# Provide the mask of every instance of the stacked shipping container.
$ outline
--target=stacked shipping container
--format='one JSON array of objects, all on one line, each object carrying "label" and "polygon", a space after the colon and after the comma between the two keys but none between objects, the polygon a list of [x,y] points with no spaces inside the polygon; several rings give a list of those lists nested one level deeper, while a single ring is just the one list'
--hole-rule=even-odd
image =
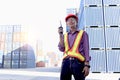
[{"label": "stacked shipping container", "polygon": [[22,68],[35,67],[35,58],[33,49],[28,45],[26,45],[27,41],[27,31],[23,30],[25,29],[20,26],[22,25],[1,25],[0,28],[0,54],[2,58],[0,58],[1,60],[2,68]]},{"label": "stacked shipping container", "polygon": [[120,0],[81,0],[80,7],[78,15],[79,19],[79,28],[81,29],[85,29],[87,32],[89,36],[90,47],[91,63],[90,61],[91,67],[91,71],[94,72],[120,72],[120,34],[119,36],[120,32]]}]

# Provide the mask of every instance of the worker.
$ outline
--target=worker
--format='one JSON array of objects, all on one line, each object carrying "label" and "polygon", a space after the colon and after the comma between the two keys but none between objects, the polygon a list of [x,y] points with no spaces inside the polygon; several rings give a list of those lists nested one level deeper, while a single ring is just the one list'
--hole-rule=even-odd
[{"label": "worker", "polygon": [[78,17],[76,15],[72,14],[68,14],[65,19],[65,20],[67,27],[69,27],[70,30],[64,34],[63,33],[63,28],[60,26],[58,29],[59,36],[59,40],[58,47],[61,52],[63,52],[63,58],[61,67],[60,80],[71,80],[72,78],[72,74],[74,78],[76,80],[85,80],[86,76],[90,75],[89,74],[90,68],[90,63],[89,65],[90,60],[89,51],[89,40],[87,32],[83,30],[79,30],[78,27]]}]

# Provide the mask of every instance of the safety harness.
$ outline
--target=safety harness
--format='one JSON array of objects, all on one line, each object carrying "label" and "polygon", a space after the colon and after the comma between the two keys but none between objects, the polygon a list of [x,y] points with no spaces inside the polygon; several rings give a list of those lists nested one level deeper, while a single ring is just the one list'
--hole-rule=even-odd
[{"label": "safety harness", "polygon": [[68,56],[77,58],[78,59],[83,62],[84,60],[85,62],[85,60],[84,56],[80,53],[78,49],[81,41],[82,36],[84,31],[82,30],[80,30],[76,37],[74,42],[72,48],[69,47],[68,38],[68,33],[64,34],[64,39],[65,49],[64,53],[63,58],[64,59]]}]

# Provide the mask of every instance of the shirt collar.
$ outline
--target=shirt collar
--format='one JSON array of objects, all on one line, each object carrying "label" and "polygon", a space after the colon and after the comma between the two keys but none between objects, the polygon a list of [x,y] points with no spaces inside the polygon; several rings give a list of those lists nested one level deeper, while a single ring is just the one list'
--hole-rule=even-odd
[{"label": "shirt collar", "polygon": [[78,33],[80,31],[78,30],[77,30],[73,33],[71,33],[69,30],[68,34],[73,34]]}]

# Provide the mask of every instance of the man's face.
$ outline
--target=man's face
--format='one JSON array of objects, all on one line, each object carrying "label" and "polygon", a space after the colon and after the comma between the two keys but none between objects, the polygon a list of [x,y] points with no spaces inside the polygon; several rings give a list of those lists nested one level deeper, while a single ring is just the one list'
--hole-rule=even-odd
[{"label": "man's face", "polygon": [[72,17],[68,18],[68,20],[66,22],[67,26],[69,26],[71,28],[76,28],[77,26],[76,27],[77,23],[77,22],[75,18],[73,17]]}]

